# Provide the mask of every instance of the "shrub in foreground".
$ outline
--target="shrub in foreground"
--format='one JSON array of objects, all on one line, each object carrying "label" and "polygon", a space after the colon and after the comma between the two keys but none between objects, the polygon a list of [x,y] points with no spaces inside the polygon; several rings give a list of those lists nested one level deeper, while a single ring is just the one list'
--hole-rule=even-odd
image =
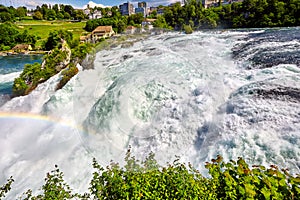
[{"label": "shrub in foreground", "polygon": [[[42,187],[42,194],[33,197],[31,189],[23,194],[23,199],[296,199],[300,199],[300,176],[291,176],[286,169],[279,170],[277,166],[271,165],[269,169],[262,166],[254,166],[250,167],[241,157],[236,161],[224,162],[221,156],[218,157],[205,165],[209,172],[209,177],[204,177],[190,164],[186,165],[182,163],[177,159],[163,167],[159,165],[154,158],[154,154],[150,154],[145,161],[139,161],[132,157],[129,150],[125,158],[126,164],[122,167],[117,163],[112,163],[104,169],[94,158],[93,163],[94,171],[88,192],[84,194],[73,193],[69,186],[63,179],[63,174],[57,167],[50,173],[48,173],[45,179],[45,183]],[[6,184],[1,187],[0,194],[2,198],[10,189],[13,180],[11,177]]]}]

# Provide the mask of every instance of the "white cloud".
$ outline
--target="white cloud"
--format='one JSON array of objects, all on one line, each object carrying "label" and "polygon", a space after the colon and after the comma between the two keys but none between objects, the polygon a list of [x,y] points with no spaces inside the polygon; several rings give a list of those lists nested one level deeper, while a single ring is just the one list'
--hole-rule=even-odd
[{"label": "white cloud", "polygon": [[[172,4],[170,3],[174,3],[182,0],[146,0],[147,3],[148,1],[148,5],[151,6],[167,5]],[[141,1],[143,0],[132,0],[132,2],[136,3]]]},{"label": "white cloud", "polygon": [[26,1],[25,6],[31,8],[36,8],[36,6],[41,5],[41,2],[33,0],[29,1]]},{"label": "white cloud", "polygon": [[89,1],[87,5],[84,6],[84,8],[88,8],[87,7],[88,4],[90,8],[99,7],[100,7],[104,8],[109,6],[105,6],[102,4],[98,4],[92,1]]}]

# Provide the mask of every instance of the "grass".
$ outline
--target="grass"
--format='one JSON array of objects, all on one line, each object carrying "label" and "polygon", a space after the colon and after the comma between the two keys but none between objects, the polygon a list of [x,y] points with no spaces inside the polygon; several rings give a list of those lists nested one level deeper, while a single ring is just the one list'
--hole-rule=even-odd
[{"label": "grass", "polygon": [[81,35],[86,31],[83,29],[85,26],[85,22],[72,22],[55,20],[55,21],[34,20],[23,20],[16,22],[16,24],[21,30],[28,30],[29,33],[37,36],[41,38],[41,39],[37,41],[36,46],[38,47],[42,45],[42,42],[46,40],[50,32],[55,30],[59,30],[61,29],[70,31],[73,33],[73,37],[79,39],[80,35]]}]

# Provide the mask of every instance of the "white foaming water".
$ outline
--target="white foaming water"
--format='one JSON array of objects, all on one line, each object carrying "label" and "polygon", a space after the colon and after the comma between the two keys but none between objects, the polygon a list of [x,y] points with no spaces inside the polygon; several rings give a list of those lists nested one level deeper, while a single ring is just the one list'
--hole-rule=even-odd
[{"label": "white foaming water", "polygon": [[[37,192],[43,182],[43,177],[57,164],[64,173],[66,181],[77,191],[86,191],[92,175],[91,159],[95,156],[101,164],[106,165],[111,160],[122,162],[127,148],[131,146],[134,154],[139,158],[143,158],[152,151],[156,154],[156,158],[162,163],[173,160],[175,155],[180,155],[183,161],[189,161],[203,171],[204,162],[220,154],[227,159],[235,159],[239,156],[245,157],[248,162],[258,164],[267,164],[274,163],[289,168],[295,172],[299,172],[299,155],[300,151],[299,120],[300,109],[297,97],[285,95],[273,98],[252,95],[251,91],[261,89],[265,96],[270,95],[266,91],[279,87],[299,88],[299,67],[292,65],[280,65],[267,69],[246,70],[237,65],[231,57],[231,50],[235,44],[241,42],[236,40],[244,37],[249,33],[229,32],[202,33],[198,32],[191,35],[172,33],[150,37],[127,48],[120,47],[99,52],[94,63],[96,69],[81,71],[62,89],[55,93],[54,88],[59,79],[59,75],[53,77],[27,96],[13,99],[1,107],[0,128],[1,132],[0,143],[1,152],[0,163],[0,184],[13,174],[15,180],[12,191],[7,195],[10,200],[30,188]],[[276,91],[283,93],[285,88]]]},{"label": "white foaming water", "polygon": [[2,83],[13,82],[15,78],[17,78],[20,74],[22,72],[12,72],[14,73],[4,74],[0,74],[0,84]]}]

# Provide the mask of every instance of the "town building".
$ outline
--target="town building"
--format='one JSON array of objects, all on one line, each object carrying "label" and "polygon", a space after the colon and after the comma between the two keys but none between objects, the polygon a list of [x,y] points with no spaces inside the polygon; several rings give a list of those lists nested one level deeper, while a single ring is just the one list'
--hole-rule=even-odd
[{"label": "town building", "polygon": [[95,10],[94,12],[89,15],[89,19],[97,19],[102,18],[102,12],[99,10]]},{"label": "town building", "polygon": [[145,28],[147,27],[149,30],[152,29],[153,29],[153,22],[157,20],[155,19],[151,19],[145,18],[143,22],[142,23],[142,27]]},{"label": "town building", "polygon": [[179,5],[184,6],[185,5],[184,0],[180,0],[182,1],[178,1],[174,3],[169,4],[170,7],[174,5],[175,4],[181,4]]},{"label": "town building", "polygon": [[[217,3],[218,5],[219,1],[220,0],[202,0],[202,5],[206,8],[214,6],[216,6]],[[221,0],[222,3],[224,0]]]},{"label": "town building", "polygon": [[142,13],[145,18],[146,16],[146,12],[145,8],[141,7],[137,7],[139,8],[135,8],[135,14],[140,13]]},{"label": "town building", "polygon": [[138,2],[138,7],[140,7],[147,8],[148,6],[147,2]]},{"label": "town building", "polygon": [[134,34],[136,30],[136,27],[132,26],[128,26],[125,31],[126,34]]},{"label": "town building", "polygon": [[164,8],[161,8],[157,9],[157,15],[163,15],[164,13]]},{"label": "town building", "polygon": [[89,16],[91,13],[90,9],[87,8],[83,10],[84,14]]},{"label": "town building", "polygon": [[138,2],[138,8],[135,8],[135,13],[142,13],[145,18],[148,14],[148,6],[147,2]]},{"label": "town building", "polygon": [[32,46],[29,44],[18,44],[11,49],[15,52],[19,52],[20,54],[20,52],[31,51],[32,50]]},{"label": "town building", "polygon": [[220,3],[226,5],[224,4],[229,4],[237,2],[241,2],[244,0],[220,0],[222,1],[218,0],[202,0],[202,3],[205,8],[207,8],[215,6],[219,6]]},{"label": "town building", "polygon": [[113,36],[115,33],[112,28],[112,26],[98,26],[97,28],[92,31],[91,36],[91,41],[95,43],[96,42],[103,38],[105,38]]},{"label": "town building", "polygon": [[154,12],[152,11],[157,11],[157,7],[150,7],[150,13]]},{"label": "town building", "polygon": [[124,3],[119,6],[120,11],[122,15],[124,15],[131,16],[129,15],[134,14],[134,8],[133,3],[132,5],[129,1],[126,3]]}]

